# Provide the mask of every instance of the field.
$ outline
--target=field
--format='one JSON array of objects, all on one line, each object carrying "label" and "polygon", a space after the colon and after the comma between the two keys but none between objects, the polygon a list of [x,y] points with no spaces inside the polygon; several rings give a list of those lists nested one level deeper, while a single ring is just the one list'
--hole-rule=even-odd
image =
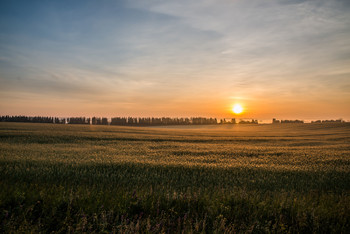
[{"label": "field", "polygon": [[155,128],[9,123],[0,123],[0,232],[107,232],[128,233],[143,232],[147,233],[172,232],[198,233],[249,232],[258,233],[265,232],[350,233],[350,124],[306,124],[210,126],[170,128]]}]

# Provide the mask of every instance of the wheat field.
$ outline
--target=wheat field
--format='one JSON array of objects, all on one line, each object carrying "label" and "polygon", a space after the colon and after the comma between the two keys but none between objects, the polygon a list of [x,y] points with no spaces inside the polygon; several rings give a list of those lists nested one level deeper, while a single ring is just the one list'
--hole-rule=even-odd
[{"label": "wheat field", "polygon": [[7,123],[0,123],[0,232],[47,232],[157,233],[219,233],[244,232],[263,233],[267,232],[350,233],[350,123],[316,124],[242,125],[163,127],[132,127]]}]

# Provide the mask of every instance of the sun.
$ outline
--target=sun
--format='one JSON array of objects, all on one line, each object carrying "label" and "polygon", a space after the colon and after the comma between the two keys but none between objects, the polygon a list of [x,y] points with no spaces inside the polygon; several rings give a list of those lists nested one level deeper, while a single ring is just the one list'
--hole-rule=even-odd
[{"label": "sun", "polygon": [[243,111],[243,107],[239,104],[235,104],[232,109],[232,111],[236,114],[241,114]]}]

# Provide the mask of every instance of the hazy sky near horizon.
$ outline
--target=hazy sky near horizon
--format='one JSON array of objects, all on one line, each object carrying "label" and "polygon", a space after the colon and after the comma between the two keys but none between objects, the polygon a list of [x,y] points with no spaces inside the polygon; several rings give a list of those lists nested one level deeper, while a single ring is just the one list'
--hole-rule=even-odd
[{"label": "hazy sky near horizon", "polygon": [[1,0],[0,8],[0,115],[7,114],[71,116],[192,116],[225,117],[233,116],[231,109],[235,103],[241,103],[246,111],[241,117],[265,118],[339,118],[350,119],[350,0],[261,0],[149,1],[135,0],[125,1],[109,0],[53,1],[45,0],[37,1]]}]

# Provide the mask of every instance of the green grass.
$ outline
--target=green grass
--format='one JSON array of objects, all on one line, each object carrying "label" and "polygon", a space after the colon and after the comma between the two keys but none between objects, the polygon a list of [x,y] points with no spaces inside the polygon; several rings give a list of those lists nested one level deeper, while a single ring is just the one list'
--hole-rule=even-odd
[{"label": "green grass", "polygon": [[144,232],[148,233],[165,232],[221,233],[226,232],[279,232],[350,233],[350,124],[309,124],[210,126],[174,128],[153,128],[101,126],[86,126],[42,124],[0,123],[0,232],[118,232],[125,233]]}]

